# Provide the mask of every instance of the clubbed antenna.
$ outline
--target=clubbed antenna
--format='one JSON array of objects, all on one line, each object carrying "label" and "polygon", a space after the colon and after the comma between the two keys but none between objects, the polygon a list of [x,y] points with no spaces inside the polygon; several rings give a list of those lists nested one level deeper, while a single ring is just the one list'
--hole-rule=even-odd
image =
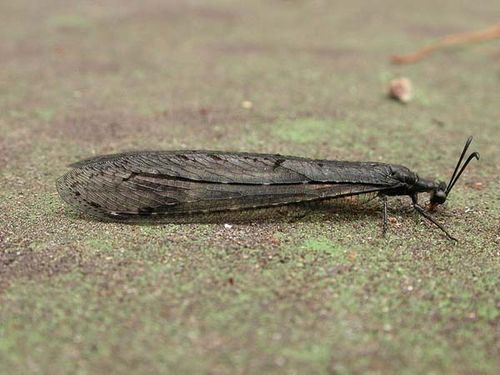
[{"label": "clubbed antenna", "polygon": [[446,195],[448,195],[459,178],[464,171],[467,166],[474,158],[479,160],[480,156],[478,152],[474,152],[470,155],[460,169],[460,166],[469,147],[473,139],[471,135],[467,140],[457,164],[451,178],[446,191]]}]

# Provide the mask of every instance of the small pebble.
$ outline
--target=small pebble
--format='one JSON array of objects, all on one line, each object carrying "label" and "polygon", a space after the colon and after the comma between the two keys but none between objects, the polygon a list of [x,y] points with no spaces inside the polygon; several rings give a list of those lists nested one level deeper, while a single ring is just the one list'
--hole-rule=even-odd
[{"label": "small pebble", "polygon": [[241,107],[245,109],[251,109],[253,107],[253,103],[250,101],[246,100],[241,102]]},{"label": "small pebble", "polygon": [[403,103],[407,103],[412,100],[413,95],[412,92],[412,86],[411,81],[407,78],[402,78],[394,79],[390,81],[389,88],[389,95],[390,97]]}]

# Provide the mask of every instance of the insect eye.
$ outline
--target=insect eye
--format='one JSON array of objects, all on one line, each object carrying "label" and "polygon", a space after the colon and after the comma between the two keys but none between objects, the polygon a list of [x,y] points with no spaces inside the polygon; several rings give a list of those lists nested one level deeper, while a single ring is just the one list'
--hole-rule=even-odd
[{"label": "insect eye", "polygon": [[437,190],[433,192],[430,199],[431,204],[442,204],[446,201],[447,195],[445,191],[443,190]]}]

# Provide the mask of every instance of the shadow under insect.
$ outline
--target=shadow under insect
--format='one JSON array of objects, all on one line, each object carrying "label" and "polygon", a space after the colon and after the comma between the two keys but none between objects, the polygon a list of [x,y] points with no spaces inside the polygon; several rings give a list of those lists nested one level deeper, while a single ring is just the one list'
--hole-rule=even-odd
[{"label": "shadow under insect", "polygon": [[[334,221],[339,222],[358,220],[368,217],[375,218],[381,218],[381,207],[375,193],[370,196],[364,196],[329,199],[323,201],[303,202],[271,207],[260,207],[242,210],[235,210],[191,213],[186,214],[153,215],[145,213],[142,217],[137,215],[125,216],[99,217],[67,208],[66,213],[68,217],[105,223],[112,222],[135,225],[189,224],[223,224],[288,223],[310,223]],[[400,202],[392,209],[395,211],[407,208]]]}]

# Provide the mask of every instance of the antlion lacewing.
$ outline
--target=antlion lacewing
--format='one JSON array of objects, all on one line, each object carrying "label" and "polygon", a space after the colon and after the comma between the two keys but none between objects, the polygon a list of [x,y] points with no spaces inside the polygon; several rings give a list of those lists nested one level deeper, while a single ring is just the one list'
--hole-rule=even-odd
[{"label": "antlion lacewing", "polygon": [[472,159],[480,159],[477,152],[471,153],[462,164],[473,137],[469,137],[466,143],[449,183],[424,179],[404,166],[384,163],[322,160],[271,154],[202,151],[146,151],[100,156],[74,163],[70,171],[57,180],[57,189],[63,200],[80,211],[102,219],[133,222],[155,217],[236,210],[243,210],[376,193],[383,201],[384,233],[387,229],[387,196],[411,196],[413,208],[421,215],[441,229],[450,239],[455,240],[418,202],[418,193],[429,192],[431,210],[446,201],[453,187]]}]

